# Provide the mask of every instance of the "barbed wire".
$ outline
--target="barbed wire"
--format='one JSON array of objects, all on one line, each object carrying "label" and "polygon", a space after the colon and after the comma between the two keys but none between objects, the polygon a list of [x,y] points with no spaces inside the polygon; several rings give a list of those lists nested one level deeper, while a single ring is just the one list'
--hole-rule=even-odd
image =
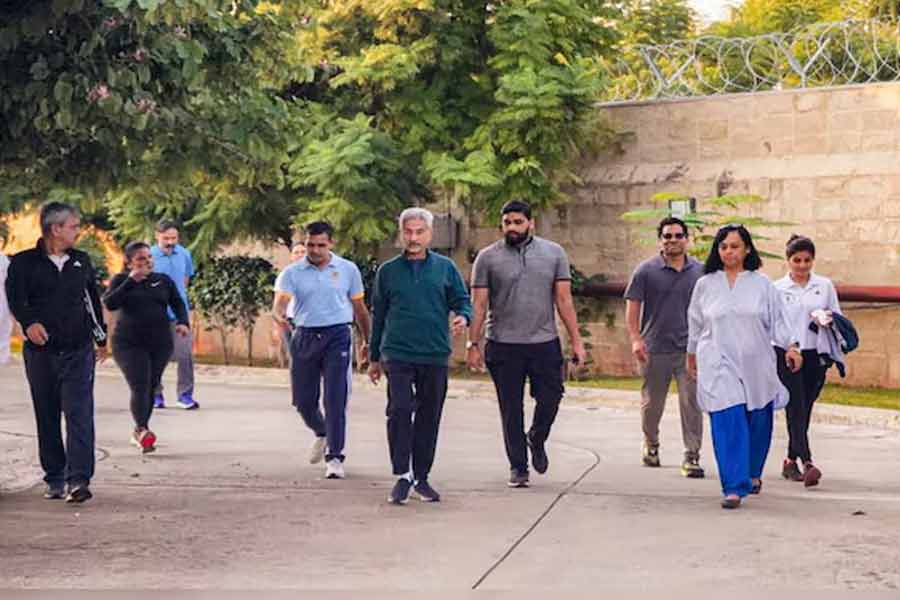
[{"label": "barbed wire", "polygon": [[707,35],[663,45],[637,45],[627,49],[609,67],[610,82],[604,101],[615,102],[688,97],[855,84],[900,80],[900,21],[872,19],[821,23],[793,31],[742,38],[731,38]]}]

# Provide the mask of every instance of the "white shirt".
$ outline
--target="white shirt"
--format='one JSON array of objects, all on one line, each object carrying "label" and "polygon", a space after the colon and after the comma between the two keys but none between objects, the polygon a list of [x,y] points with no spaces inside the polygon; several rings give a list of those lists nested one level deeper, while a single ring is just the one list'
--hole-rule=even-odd
[{"label": "white shirt", "polygon": [[786,316],[781,295],[766,275],[753,271],[745,271],[738,274],[733,288],[730,288],[724,270],[702,276],[694,288],[688,311],[689,335],[687,352],[696,354],[698,371],[698,403],[701,409],[708,412],[715,412],[743,404],[750,410],[758,410],[775,400],[775,408],[784,408],[789,398],[788,392],[778,379],[776,357],[772,343],[785,348],[796,342]]},{"label": "white shirt", "polygon": [[829,310],[836,313],[841,313],[837,293],[831,281],[827,278],[810,273],[810,277],[805,287],[795,282],[788,274],[774,282],[775,287],[780,291],[784,300],[787,317],[803,350],[812,350],[817,349],[819,335],[808,328],[812,320],[811,313],[816,310]]},{"label": "white shirt", "polygon": [[10,338],[13,324],[11,314],[9,309],[5,286],[9,264],[9,260],[4,254],[0,254],[0,364],[6,363],[10,358]]},{"label": "white shirt", "polygon": [[58,255],[52,255],[48,254],[48,258],[55,264],[60,272],[63,270],[65,264],[70,258],[68,254]]}]

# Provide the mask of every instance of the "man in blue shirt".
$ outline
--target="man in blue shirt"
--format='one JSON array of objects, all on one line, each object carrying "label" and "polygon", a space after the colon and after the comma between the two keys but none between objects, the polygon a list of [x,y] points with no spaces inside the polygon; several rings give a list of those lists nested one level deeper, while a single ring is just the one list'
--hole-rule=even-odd
[{"label": "man in blue shirt", "polygon": [[[154,266],[154,272],[168,275],[174,282],[188,313],[191,308],[186,290],[195,272],[192,257],[189,251],[179,243],[179,233],[176,222],[169,220],[163,220],[158,223],[156,230],[157,244],[151,248]],[[197,409],[200,405],[193,399],[194,383],[194,373],[192,351],[192,333],[182,336],[175,333],[175,315],[169,308],[169,318],[174,346],[173,359],[177,362],[178,368],[177,380],[178,406],[187,410]],[[165,408],[162,384],[155,392],[154,404],[155,408]]]},{"label": "man in blue shirt", "polygon": [[[326,478],[343,479],[345,475],[343,466],[346,429],[346,409],[350,385],[350,372],[352,361],[352,323],[355,317],[364,341],[369,339],[370,329],[369,315],[364,300],[364,290],[360,271],[355,264],[333,253],[333,228],[327,222],[314,222],[306,227],[306,257],[288,266],[277,278],[272,318],[281,326],[286,326],[288,317],[298,326],[291,339],[291,382],[293,403],[307,426],[316,434],[309,461],[314,464],[326,458]],[[320,408],[320,382],[324,383],[324,417]],[[285,314],[291,298],[294,302],[293,314]],[[367,354],[366,341],[362,345],[363,363]]]}]

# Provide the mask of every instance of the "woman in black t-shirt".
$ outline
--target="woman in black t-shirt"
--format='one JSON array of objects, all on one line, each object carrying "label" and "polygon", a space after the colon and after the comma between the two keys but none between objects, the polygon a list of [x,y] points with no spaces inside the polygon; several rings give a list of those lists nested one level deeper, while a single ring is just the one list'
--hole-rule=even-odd
[{"label": "woman in black t-shirt", "polygon": [[176,317],[176,334],[186,336],[189,332],[188,313],[174,283],[167,275],[153,272],[153,261],[148,243],[132,242],[125,247],[125,271],[113,278],[103,300],[108,310],[120,312],[112,338],[113,355],[131,389],[130,407],[136,427],[131,435],[131,443],[145,453],[156,450],[156,435],[147,427],[153,408],[153,391],[157,387],[173,349],[168,313],[170,306]]}]

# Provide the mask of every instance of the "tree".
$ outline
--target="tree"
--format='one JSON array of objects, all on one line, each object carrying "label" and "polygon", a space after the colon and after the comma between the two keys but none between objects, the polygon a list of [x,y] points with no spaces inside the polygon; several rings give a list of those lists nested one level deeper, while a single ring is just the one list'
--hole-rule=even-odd
[{"label": "tree", "polygon": [[14,67],[19,79],[0,99],[0,110],[15,115],[0,141],[7,150],[0,157],[0,213],[58,186],[74,188],[116,228],[121,239],[146,235],[150,224],[162,216],[179,218],[191,234],[192,249],[201,260],[225,241],[250,236],[287,242],[291,224],[325,216],[334,223],[349,249],[364,253],[392,233],[398,208],[448,196],[477,209],[491,209],[513,197],[527,197],[538,209],[566,199],[565,186],[579,181],[575,159],[604,141],[593,104],[604,83],[600,58],[611,51],[618,36],[608,23],[618,14],[614,3],[601,0],[504,0],[486,3],[451,0],[349,0],[333,4],[307,1],[109,0],[88,4],[80,0],[48,0],[0,14],[0,67]]},{"label": "tree", "polygon": [[[294,125],[300,122],[295,105],[278,96],[288,69],[278,60],[292,44],[290,22],[263,2],[247,0],[199,0],[168,2],[157,0],[45,0],[30,2],[8,2],[0,5],[0,66],[5,78],[0,94],[0,214],[15,212],[53,194],[67,193],[78,197],[83,210],[96,213],[111,226],[133,231],[135,223],[125,218],[138,214],[151,217],[172,216],[176,208],[195,209],[199,221],[214,212],[217,220],[195,224],[203,239],[222,241],[221,228],[233,226],[228,235],[257,234],[261,220],[252,202],[252,193],[277,189],[285,177],[281,168]],[[107,205],[119,208],[115,221],[108,220]],[[162,203],[168,212],[154,210]]]},{"label": "tree", "polygon": [[229,364],[227,334],[235,329],[242,330],[247,340],[247,357],[249,365],[253,366],[253,334],[259,314],[271,306],[276,273],[271,263],[262,258],[245,256],[227,256],[211,259],[202,266],[192,281],[190,292],[192,303],[202,316],[208,331],[219,331],[225,363]]},{"label": "tree", "polygon": [[690,37],[694,34],[697,23],[697,16],[687,0],[628,0],[624,5],[620,28],[624,35],[623,46],[639,44],[659,45]]},{"label": "tree", "polygon": [[730,17],[727,21],[715,23],[710,28],[710,33],[727,37],[745,37],[776,32],[786,32],[824,21],[836,21],[845,19],[851,16],[847,11],[847,4],[839,0],[745,0],[742,4],[732,9]]}]

